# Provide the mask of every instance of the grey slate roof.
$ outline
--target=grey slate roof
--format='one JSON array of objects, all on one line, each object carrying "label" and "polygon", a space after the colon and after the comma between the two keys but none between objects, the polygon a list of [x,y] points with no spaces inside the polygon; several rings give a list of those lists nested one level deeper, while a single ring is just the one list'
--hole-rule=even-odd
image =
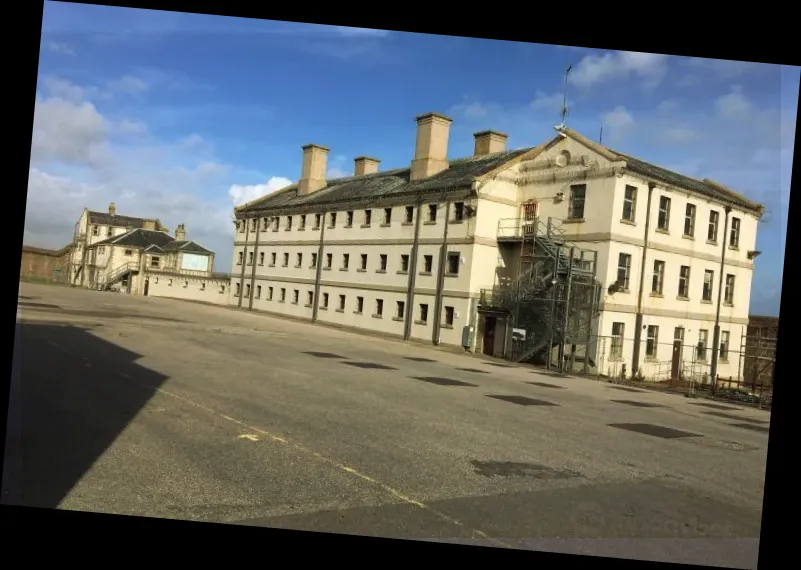
[{"label": "grey slate roof", "polygon": [[143,218],[119,215],[112,215],[107,212],[88,211],[89,224],[116,226],[114,227],[130,227],[134,229],[143,228],[145,223],[150,222],[156,222],[158,227],[164,227],[156,220],[149,220]]},{"label": "grey slate roof", "polygon": [[139,248],[144,249],[149,252],[155,252],[162,253],[174,251],[181,251],[187,253],[205,254],[209,255],[214,253],[195,242],[187,240],[177,240],[172,236],[162,231],[158,231],[141,229],[135,229],[121,235],[112,237],[95,243],[89,247],[105,245],[124,246],[137,249]]},{"label": "grey slate roof", "polygon": [[523,154],[532,149],[526,148],[496,153],[489,155],[452,160],[448,169],[426,179],[414,182],[410,182],[410,168],[395,169],[361,176],[354,176],[328,180],[325,188],[304,196],[297,195],[297,183],[244,205],[236,209],[239,218],[250,212],[284,208],[299,208],[373,199],[382,199],[419,194],[428,194],[455,189],[470,188],[474,179]]}]

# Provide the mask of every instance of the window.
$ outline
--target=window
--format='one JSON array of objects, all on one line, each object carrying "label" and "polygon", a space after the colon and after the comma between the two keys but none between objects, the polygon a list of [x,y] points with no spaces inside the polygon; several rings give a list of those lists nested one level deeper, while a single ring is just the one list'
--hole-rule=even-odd
[{"label": "window", "polygon": [[660,260],[655,260],[654,263],[653,273],[652,288],[652,293],[660,295],[663,293],[663,289],[665,266],[665,262]]},{"label": "window", "polygon": [[719,356],[720,360],[724,361],[728,361],[729,342],[730,336],[730,331],[721,331],[720,336]]},{"label": "window", "polygon": [[364,225],[368,227],[371,225],[371,216],[372,212],[369,209],[364,211]]},{"label": "window", "polygon": [[242,265],[244,253],[242,252],[238,252],[237,265]]},{"label": "window", "polygon": [[330,214],[330,228],[334,228],[336,225],[336,213],[334,212]]},{"label": "window", "polygon": [[259,257],[259,265],[262,266],[264,265],[264,252],[260,252]]},{"label": "window", "polygon": [[626,253],[620,253],[619,257],[616,282],[622,291],[628,291],[630,283],[631,255]]},{"label": "window", "polygon": [[320,229],[321,219],[321,214],[315,214],[315,218],[314,227],[315,230]]},{"label": "window", "polygon": [[668,231],[669,229],[670,215],[671,199],[661,195],[659,203],[658,220],[657,227],[659,230]]},{"label": "window", "polygon": [[313,267],[313,268],[317,266],[317,253],[312,253],[311,256],[311,267]]},{"label": "window", "polygon": [[268,229],[268,219],[266,218],[262,218],[262,230],[265,231]]},{"label": "window", "polygon": [[706,361],[706,351],[708,339],[708,331],[702,328],[699,332],[699,338],[697,346],[697,353],[696,353],[698,361]]},{"label": "window", "polygon": [[420,323],[424,324],[427,323],[428,311],[428,304],[420,304]]},{"label": "window", "polygon": [[428,221],[433,223],[436,222],[437,218],[437,214],[438,206],[437,204],[431,204],[429,205],[428,206]]},{"label": "window", "polygon": [[200,286],[201,291],[205,291],[206,289],[206,284],[205,282],[201,282],[201,288]]},{"label": "window", "polygon": [[256,299],[261,299],[262,287],[261,285],[257,285],[256,288]]},{"label": "window", "polygon": [[278,218],[277,216],[273,218],[273,231],[278,231],[279,229],[279,222],[280,224],[279,216]]},{"label": "window", "polygon": [[133,254],[133,250],[131,249],[127,249],[124,251],[124,255],[127,256],[132,256]]},{"label": "window", "polygon": [[454,323],[455,314],[454,307],[450,306],[445,306],[445,326],[452,327]]},{"label": "window", "polygon": [[392,208],[385,208],[384,211],[384,222],[382,222],[386,225],[391,224],[392,216]]},{"label": "window", "polygon": [[331,267],[332,269],[333,254],[329,253],[327,254],[326,255],[326,267],[330,269]]},{"label": "window", "polygon": [[220,288],[219,294],[224,294],[225,292],[225,285],[221,285]]},{"label": "window", "polygon": [[110,237],[111,235],[112,237],[112,227],[108,227],[106,231],[106,235]]},{"label": "window", "polygon": [[363,313],[363,310],[364,298],[360,296],[358,296],[356,300],[356,310],[355,312],[359,314]]},{"label": "window", "polygon": [[289,264],[289,253],[284,253],[283,256],[283,267],[287,267]]},{"label": "window", "polygon": [[303,254],[301,253],[297,253],[297,261],[296,265],[297,267],[301,267],[302,266],[302,262]]},{"label": "window", "polygon": [[346,214],[346,227],[351,227],[353,224],[354,212],[349,210]]},{"label": "window", "polygon": [[710,270],[705,270],[702,296],[702,300],[711,302],[712,300],[713,289],[714,275],[714,271]]},{"label": "window", "polygon": [[[173,282],[173,279],[170,278],[168,281],[168,286],[172,286]],[[240,291],[239,286],[239,284],[237,284],[237,291],[236,295],[239,296]]]},{"label": "window", "polygon": [[675,327],[674,332],[674,342],[677,341],[683,343],[684,339],[684,327],[680,326],[679,327]]},{"label": "window", "polygon": [[680,269],[679,281],[678,290],[678,296],[682,298],[688,298],[689,296],[690,266],[681,266]]},{"label": "window", "polygon": [[383,314],[383,300],[381,299],[377,299],[376,302],[376,316],[381,317]]},{"label": "window", "polygon": [[345,310],[346,300],[346,296],[344,295],[339,295],[339,308],[340,312]]},{"label": "window", "polygon": [[361,254],[361,263],[360,268],[361,270],[365,270],[367,269],[367,265],[368,259],[367,254]]},{"label": "window", "polygon": [[624,196],[622,218],[624,220],[633,222],[635,219],[635,212],[637,192],[637,188],[626,184],[624,192]]},{"label": "window", "polygon": [[447,273],[450,275],[458,275],[459,271],[460,259],[460,254],[456,252],[449,252],[447,258]]},{"label": "window", "polygon": [[625,328],[625,324],[622,322],[614,322],[612,325],[612,335],[610,351],[610,356],[621,359],[623,351],[623,344]]},{"label": "window", "polygon": [[709,242],[716,243],[718,236],[718,232],[719,212],[715,211],[710,211],[709,221],[708,228],[708,235],[707,239]]},{"label": "window", "polygon": [[99,254],[104,255],[105,253],[105,246],[101,246],[97,249],[99,249]]},{"label": "window", "polygon": [[307,306],[312,306],[313,304],[314,296],[314,292],[312,291],[308,291],[307,294]]},{"label": "window", "polygon": [[294,290],[293,293],[293,304],[298,304],[299,302],[299,290]]},{"label": "window", "polygon": [[658,333],[659,327],[657,326],[649,325],[647,329],[646,350],[646,358],[656,359],[657,356],[658,338]]},{"label": "window", "polygon": [[248,261],[247,265],[249,266],[253,265],[253,252],[249,252],[248,255]]},{"label": "window", "polygon": [[[235,296],[239,296],[240,294],[241,288],[241,284],[239,283],[235,283]],[[172,280],[170,278],[169,283],[170,286],[172,281]]]},{"label": "window", "polygon": [[268,287],[268,295],[267,299],[270,300],[274,299],[273,298],[273,287]]},{"label": "window", "polygon": [[464,216],[465,204],[462,202],[455,202],[454,205],[454,221],[459,222],[463,220]]},{"label": "window", "polygon": [[409,266],[409,255],[401,255],[401,271],[404,272],[408,272]]},{"label": "window", "polygon": [[409,224],[413,223],[414,219],[414,207],[412,206],[407,206],[405,209],[405,224]]},{"label": "window", "polygon": [[696,206],[692,204],[687,204],[686,206],[684,226],[684,236],[694,237],[695,224]]},{"label": "window", "polygon": [[305,215],[300,215],[299,226],[299,230],[305,230],[306,222],[306,215],[304,214]]},{"label": "window", "polygon": [[271,266],[275,266],[276,264],[277,253],[273,252],[271,254],[271,260],[270,264]]},{"label": "window", "polygon": [[584,211],[586,192],[586,185],[582,184],[580,185],[575,185],[571,186],[570,202],[569,205],[568,219],[576,220],[584,218]]},{"label": "window", "polygon": [[285,302],[286,296],[286,290],[285,288],[281,288],[280,293],[280,300],[281,302]]},{"label": "window", "polygon": [[291,216],[287,216],[286,221],[286,230],[288,231],[292,229],[292,225],[293,217]]},{"label": "window", "polygon": [[92,229],[92,235],[96,236],[99,235],[99,230],[97,226],[93,224]]},{"label": "window", "polygon": [[404,317],[405,311],[405,303],[402,301],[398,301],[397,304],[397,309],[396,318],[401,319]]},{"label": "window", "polygon": [[[156,256],[152,256],[151,259],[151,264],[150,262],[151,267],[159,267],[160,263],[160,257]],[[104,248],[101,248],[101,253],[103,253],[102,249]]]},{"label": "window", "polygon": [[731,223],[732,221],[729,240],[729,246],[732,248],[739,248],[740,226],[740,219],[732,216]]},{"label": "window", "polygon": [[329,302],[329,295],[328,293],[324,293],[323,296],[322,308],[328,308]]},{"label": "window", "polygon": [[387,255],[385,254],[381,254],[380,257],[380,267],[379,271],[386,271],[387,267]]},{"label": "window", "polygon": [[433,260],[433,256],[431,255],[424,255],[424,273],[430,273],[432,272]]},{"label": "window", "polygon": [[727,274],[725,279],[724,298],[724,302],[729,305],[733,305],[734,295],[735,279],[735,275],[731,274]]},{"label": "window", "polygon": [[349,254],[345,253],[347,254],[343,254],[343,266],[342,264],[343,269],[348,269],[349,267]]}]

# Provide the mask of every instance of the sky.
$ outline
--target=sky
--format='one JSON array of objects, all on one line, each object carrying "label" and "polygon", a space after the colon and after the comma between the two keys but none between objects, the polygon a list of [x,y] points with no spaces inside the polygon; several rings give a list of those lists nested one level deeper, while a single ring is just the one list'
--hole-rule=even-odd
[{"label": "sky", "polygon": [[614,149],[690,176],[714,179],[766,205],[767,215],[759,227],[751,313],[778,315],[799,88],[799,67],[397,32],[52,2],[45,1],[24,236],[25,244],[57,248],[69,243],[83,208],[104,211],[113,200],[119,214],[159,218],[170,229],[184,222],[189,238],[216,252],[215,270],[231,270],[234,206],[299,179],[303,144],[314,143],[330,147],[328,178],[351,174],[356,155],[380,157],[382,169],[407,166],[413,158],[416,116],[433,110],[453,117],[448,156],[455,158],[472,155],[474,131],[492,129],[509,133],[509,148],[534,146],[550,139],[559,120],[566,68],[570,65],[568,126],[594,139]]}]

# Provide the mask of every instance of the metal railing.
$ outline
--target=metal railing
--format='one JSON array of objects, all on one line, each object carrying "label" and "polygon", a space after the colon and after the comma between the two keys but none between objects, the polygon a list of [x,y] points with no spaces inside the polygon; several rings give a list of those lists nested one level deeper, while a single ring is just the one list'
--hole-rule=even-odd
[{"label": "metal railing", "polygon": [[128,274],[132,272],[137,271],[139,266],[138,262],[129,262],[119,267],[109,274],[106,275],[98,281],[98,288],[104,290],[123,279]]}]

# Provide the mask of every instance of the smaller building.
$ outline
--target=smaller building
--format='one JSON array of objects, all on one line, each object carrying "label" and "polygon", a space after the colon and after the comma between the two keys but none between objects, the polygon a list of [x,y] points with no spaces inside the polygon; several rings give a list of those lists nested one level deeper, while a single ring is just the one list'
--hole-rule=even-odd
[{"label": "smaller building", "polygon": [[20,272],[20,279],[54,283],[68,283],[68,269],[72,247],[72,243],[60,249],[56,250],[23,245]]},{"label": "smaller building", "polygon": [[749,319],[746,335],[743,340],[743,381],[748,386],[757,386],[768,387],[773,385],[777,342],[779,330],[779,318],[771,316],[751,315]]},{"label": "smaller building", "polygon": [[86,264],[88,268],[88,288],[138,295],[167,297],[218,304],[228,304],[230,275],[213,272],[214,253],[196,242],[187,239],[184,224],[178,226],[173,237],[164,230],[136,228],[122,234],[110,237],[87,246]]}]

